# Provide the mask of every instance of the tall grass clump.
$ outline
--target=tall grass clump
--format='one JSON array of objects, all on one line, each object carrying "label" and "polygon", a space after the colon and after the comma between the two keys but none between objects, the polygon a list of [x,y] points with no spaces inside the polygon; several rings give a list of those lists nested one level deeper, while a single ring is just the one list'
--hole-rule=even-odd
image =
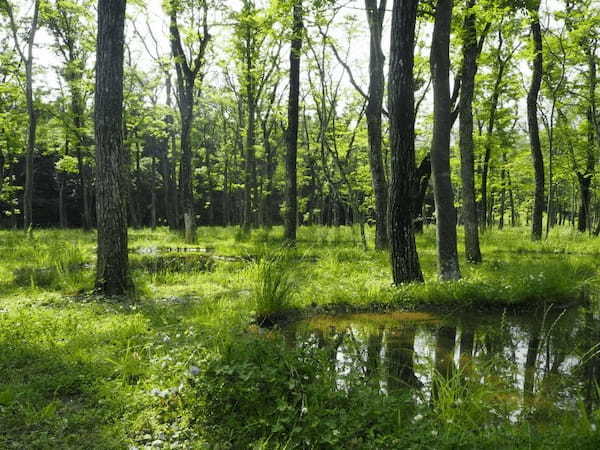
[{"label": "tall grass clump", "polygon": [[293,295],[294,285],[292,277],[293,272],[292,267],[289,261],[290,256],[288,251],[283,250],[275,253],[262,255],[260,259],[252,263],[250,270],[253,279],[254,287],[253,298],[257,321],[260,324],[267,324],[273,316],[291,307],[291,299]]},{"label": "tall grass clump", "polygon": [[80,289],[85,282],[84,270],[88,267],[88,256],[80,244],[76,242],[52,242],[47,245],[36,245],[35,253],[27,264],[17,267],[14,271],[14,282],[17,286],[39,288],[67,288]]}]

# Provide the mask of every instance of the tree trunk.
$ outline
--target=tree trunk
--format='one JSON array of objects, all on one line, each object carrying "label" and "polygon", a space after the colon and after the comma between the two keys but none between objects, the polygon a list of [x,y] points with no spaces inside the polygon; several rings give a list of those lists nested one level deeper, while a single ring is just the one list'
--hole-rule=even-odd
[{"label": "tree trunk", "polygon": [[414,74],[414,45],[416,14],[418,0],[394,0],[392,14],[388,101],[390,120],[390,145],[391,165],[388,202],[388,232],[391,254],[391,262],[394,284],[399,285],[404,282],[423,281],[415,240],[413,222],[415,215],[414,206],[418,191],[416,175],[415,153]]},{"label": "tree trunk", "polygon": [[290,82],[288,106],[288,124],[286,134],[286,143],[287,147],[286,162],[287,185],[286,190],[285,224],[284,235],[286,241],[291,245],[295,245],[296,241],[297,215],[297,148],[299,113],[300,62],[302,42],[303,24],[303,17],[302,4],[301,0],[295,0],[293,8],[293,35],[290,54]]},{"label": "tree trunk", "polygon": [[580,201],[578,213],[578,232],[584,232],[590,228],[590,214],[591,192],[591,177],[584,174],[577,173],[580,190]]},{"label": "tree trunk", "polygon": [[463,218],[465,233],[465,253],[467,261],[474,263],[480,263],[482,259],[480,248],[476,199],[475,192],[474,169],[473,114],[472,104],[475,85],[475,77],[477,70],[478,45],[476,31],[476,17],[472,10],[477,0],[467,0],[467,12],[464,20],[463,67],[461,79],[461,87],[459,105],[460,116],[459,123],[463,207]]},{"label": "tree trunk", "polygon": [[449,70],[450,66],[449,49],[453,0],[438,0],[436,8],[436,14],[432,41],[430,62],[434,93],[434,120],[431,153],[432,174],[436,211],[437,249],[439,277],[443,280],[455,280],[460,278],[460,274],[457,248],[456,225],[456,212],[450,174],[450,134],[452,126],[451,111],[451,102],[449,82]]},{"label": "tree trunk", "polygon": [[[164,203],[167,222],[171,231],[178,229],[178,210],[177,191],[175,181],[175,164],[174,164],[176,144],[173,115],[167,114],[164,121],[167,125],[167,137],[161,147],[163,151],[161,155],[161,174],[163,179],[164,191]],[[166,87],[167,107],[171,110],[171,97],[172,87],[171,76],[169,75],[166,80]]]},{"label": "tree trunk", "polygon": [[150,221],[150,225],[152,230],[156,229],[157,223],[157,219],[156,196],[157,198],[156,189],[156,158],[153,153],[151,160],[151,190]]},{"label": "tree trunk", "polygon": [[192,159],[191,136],[191,130],[193,118],[193,80],[183,96],[180,93],[181,129],[181,149],[180,178],[179,189],[180,187],[181,206],[183,213],[185,242],[189,243],[194,243],[196,239],[196,233],[193,192],[193,174]]},{"label": "tree trunk", "polygon": [[123,145],[123,55],[125,14],[126,0],[98,0],[98,22],[96,68],[95,113],[97,192],[97,210],[98,232],[96,278],[96,289],[107,295],[121,295],[127,292],[131,285],[128,272],[128,253],[126,181],[126,161]]},{"label": "tree trunk", "polygon": [[502,58],[502,50],[504,43],[502,28],[498,32],[498,41],[496,62],[498,71],[495,82],[490,103],[489,117],[486,125],[485,140],[485,149],[481,177],[481,226],[485,229],[488,225],[488,179],[492,150],[492,141],[495,125],[499,100],[502,89],[502,84],[504,73],[513,53],[510,53],[506,58]]},{"label": "tree trunk", "polygon": [[186,243],[194,243],[196,239],[196,232],[193,191],[193,175],[191,137],[191,132],[193,121],[194,94],[197,90],[196,81],[203,81],[200,72],[204,65],[204,59],[207,46],[211,37],[208,31],[208,6],[206,2],[201,2],[200,8],[203,10],[199,19],[198,34],[199,47],[195,55],[188,55],[184,50],[177,21],[178,8],[182,5],[174,0],[170,0],[168,4],[169,8],[170,22],[169,28],[171,48],[177,75],[177,87],[181,120],[181,153],[179,181],[181,210],[182,209]]},{"label": "tree trunk", "polygon": [[425,219],[423,211],[425,198],[431,176],[431,158],[429,153],[428,153],[417,168],[417,183],[418,189],[413,208],[415,215],[414,222],[413,220],[415,233],[422,233],[424,228]]},{"label": "tree trunk", "polygon": [[25,181],[23,205],[24,219],[24,228],[27,229],[31,227],[33,223],[32,209],[34,185],[34,170],[33,163],[36,141],[37,117],[37,112],[35,111],[33,95],[33,77],[32,73],[33,65],[33,49],[35,36],[37,29],[39,13],[39,0],[35,0],[34,10],[31,27],[28,34],[27,51],[27,57],[24,62],[26,75],[26,99],[28,119],[29,119],[27,137],[27,144],[25,162]]},{"label": "tree trunk", "polygon": [[542,37],[539,16],[540,1],[537,0],[533,9],[530,10],[531,20],[531,32],[535,49],[533,61],[533,70],[531,83],[527,98],[528,123],[529,135],[535,175],[535,187],[534,202],[532,216],[532,240],[540,240],[542,236],[542,225],[545,195],[544,194],[545,187],[544,176],[544,163],[539,134],[539,127],[537,115],[537,104],[542,78]]},{"label": "tree trunk", "polygon": [[388,240],[386,223],[387,219],[387,190],[382,153],[382,112],[385,82],[384,73],[384,66],[385,58],[381,47],[383,22],[385,14],[386,0],[379,0],[379,7],[376,0],[365,0],[365,4],[370,32],[369,81],[368,99],[366,113],[369,147],[369,159],[375,203],[376,227],[375,246],[378,250],[388,248]]}]

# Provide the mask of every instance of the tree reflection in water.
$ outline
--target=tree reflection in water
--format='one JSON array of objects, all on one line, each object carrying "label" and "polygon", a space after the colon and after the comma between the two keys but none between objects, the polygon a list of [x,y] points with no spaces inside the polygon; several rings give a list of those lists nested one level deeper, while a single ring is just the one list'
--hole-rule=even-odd
[{"label": "tree reflection in water", "polygon": [[587,309],[556,311],[548,308],[519,316],[507,314],[467,315],[447,317],[405,313],[379,314],[361,314],[330,317],[322,316],[293,324],[284,331],[290,343],[315,345],[325,350],[330,362],[330,366],[338,375],[337,388],[344,388],[348,376],[379,384],[382,395],[391,395],[407,389],[416,390],[422,399],[436,399],[436,377],[443,381],[458,375],[465,387],[474,382],[490,389],[490,398],[504,404],[506,416],[515,417],[524,413],[544,416],[549,410],[577,409],[577,402],[582,402],[589,412],[599,405],[600,351],[600,330],[598,313]]}]

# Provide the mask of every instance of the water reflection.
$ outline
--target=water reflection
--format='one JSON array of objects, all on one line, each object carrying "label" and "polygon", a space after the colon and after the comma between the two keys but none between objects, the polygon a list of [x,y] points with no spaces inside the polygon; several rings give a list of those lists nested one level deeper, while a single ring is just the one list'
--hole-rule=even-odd
[{"label": "water reflection", "polygon": [[589,309],[558,311],[549,308],[523,316],[503,314],[442,317],[417,313],[363,314],[330,317],[321,316],[293,324],[284,331],[291,345],[308,345],[317,346],[326,352],[332,368],[337,374],[337,388],[346,388],[349,378],[378,383],[382,395],[392,395],[399,390],[414,389],[420,401],[436,400],[446,379],[472,390],[473,386],[486,387],[490,399],[503,406],[505,415],[513,420],[524,414],[542,416],[552,410],[576,410],[582,403],[589,412],[598,407],[600,371],[600,318],[597,312]]}]

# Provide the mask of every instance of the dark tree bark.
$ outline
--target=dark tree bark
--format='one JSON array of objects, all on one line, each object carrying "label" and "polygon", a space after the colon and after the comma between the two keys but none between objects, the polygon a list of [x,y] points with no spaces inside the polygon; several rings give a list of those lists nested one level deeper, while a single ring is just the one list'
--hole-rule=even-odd
[{"label": "dark tree bark", "polygon": [[288,106],[288,123],[286,133],[286,144],[287,148],[286,159],[286,170],[287,178],[284,239],[291,245],[295,245],[296,239],[297,217],[297,149],[299,114],[300,63],[303,28],[303,17],[302,4],[301,0],[296,0],[293,7],[293,35],[290,54],[290,82]]},{"label": "dark tree bark", "polygon": [[477,72],[477,61],[480,45],[477,40],[476,25],[476,15],[472,10],[477,0],[467,0],[466,8],[467,8],[463,26],[463,57],[459,106],[460,115],[459,123],[463,211],[463,218],[465,233],[465,253],[467,261],[474,263],[480,263],[482,259],[480,248],[476,198],[475,193],[474,170],[473,113],[472,103],[475,86],[475,76]]},{"label": "dark tree bark", "polygon": [[436,209],[437,250],[439,275],[442,280],[455,280],[460,278],[460,274],[457,247],[456,220],[456,211],[454,205],[454,198],[450,174],[450,134],[452,126],[452,114],[449,75],[450,64],[449,51],[453,0],[438,0],[436,7],[435,21],[432,39],[430,62],[434,94],[434,119],[431,158],[433,186]]},{"label": "dark tree bark", "polygon": [[388,202],[388,232],[391,254],[391,262],[394,284],[398,285],[405,282],[424,281],[416,248],[413,223],[415,216],[414,206],[418,191],[415,160],[414,67],[414,46],[416,15],[418,0],[393,0],[392,15],[388,99],[388,107],[390,119],[390,147],[391,165]]},{"label": "dark tree bark", "polygon": [[382,37],[382,30],[386,7],[386,0],[379,0],[379,6],[376,0],[365,0],[365,4],[370,34],[369,81],[368,99],[366,112],[369,146],[369,159],[375,203],[376,227],[375,246],[378,250],[388,248],[387,223],[387,185],[385,177],[384,162],[382,152],[382,113],[385,82],[384,71],[385,58],[381,47]]},{"label": "dark tree bark", "polygon": [[543,68],[542,45],[542,36],[539,16],[540,0],[534,2],[535,6],[529,10],[531,18],[531,33],[534,45],[533,70],[531,83],[527,98],[528,124],[531,150],[533,162],[535,178],[535,187],[534,202],[532,214],[532,240],[540,240],[542,236],[542,224],[545,198],[544,163],[539,134],[539,126],[537,114],[538,110],[537,105],[538,97],[541,85]]},{"label": "dark tree bark", "polygon": [[170,36],[171,48],[174,59],[177,77],[177,85],[178,103],[181,119],[181,134],[180,138],[181,144],[180,177],[179,182],[181,206],[183,217],[186,242],[193,243],[196,238],[196,232],[193,189],[193,175],[191,133],[194,115],[194,99],[197,90],[195,86],[197,80],[202,80],[203,74],[201,70],[204,65],[204,59],[210,36],[208,32],[208,7],[205,1],[201,2],[202,14],[201,25],[202,31],[198,38],[200,43],[199,49],[191,62],[184,50],[177,20],[178,6],[177,2],[171,0],[169,4],[170,24]]},{"label": "dark tree bark", "polygon": [[578,232],[584,232],[590,228],[590,216],[591,194],[591,177],[578,172],[577,174],[580,191],[580,202],[578,210]]},{"label": "dark tree bark", "polygon": [[96,160],[97,181],[96,185],[98,230],[96,288],[105,295],[121,295],[127,292],[131,285],[128,272],[127,200],[126,195],[127,185],[126,160],[123,144],[123,64],[124,30],[126,0],[98,0],[98,23],[96,69],[95,111]]}]

